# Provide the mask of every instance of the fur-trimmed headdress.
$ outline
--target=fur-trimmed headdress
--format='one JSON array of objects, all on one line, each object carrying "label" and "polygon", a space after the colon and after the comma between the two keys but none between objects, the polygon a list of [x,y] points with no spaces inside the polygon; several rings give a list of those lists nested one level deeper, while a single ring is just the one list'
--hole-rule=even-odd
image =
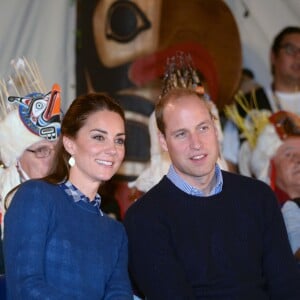
[{"label": "fur-trimmed headdress", "polygon": [[12,71],[9,77],[0,82],[0,106],[1,110],[0,115],[0,159],[6,168],[14,163],[21,156],[25,149],[42,139],[54,140],[58,138],[60,131],[60,85],[54,84],[51,91],[47,93],[36,62],[29,62],[26,58],[11,61]]}]

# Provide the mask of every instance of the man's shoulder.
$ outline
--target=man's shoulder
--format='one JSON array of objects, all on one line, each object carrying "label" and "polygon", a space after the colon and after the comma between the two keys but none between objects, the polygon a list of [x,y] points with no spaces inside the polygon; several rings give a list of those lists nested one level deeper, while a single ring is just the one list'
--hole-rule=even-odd
[{"label": "man's shoulder", "polygon": [[265,207],[271,207],[278,206],[278,201],[274,192],[268,184],[260,180],[246,176],[223,171],[223,196],[235,199],[241,203],[251,207],[258,207],[256,206]]},{"label": "man's shoulder", "polygon": [[162,178],[161,180],[150,189],[141,196],[135,201],[134,205],[146,205],[155,202],[158,197],[159,199],[166,190],[166,186],[168,183],[166,182],[166,178]]},{"label": "man's shoulder", "polygon": [[260,87],[255,88],[245,93],[245,97],[248,99],[250,99],[254,96],[258,96],[267,97],[267,95],[265,91],[265,88],[260,86]]},{"label": "man's shoulder", "polygon": [[24,182],[20,185],[20,189],[33,190],[41,190],[41,191],[45,190],[49,190],[53,191],[58,188],[58,185],[56,184],[52,184],[42,179],[30,179]]},{"label": "man's shoulder", "polygon": [[245,94],[245,99],[252,105],[258,106],[256,107],[259,109],[264,109],[271,110],[270,102],[264,87],[259,87]]},{"label": "man's shoulder", "polygon": [[262,181],[251,177],[222,170],[223,179],[224,183],[223,184],[225,187],[228,186],[232,187],[234,190],[234,186],[236,190],[245,189],[252,189],[253,194],[257,191],[261,191],[261,189],[265,190],[272,191],[269,185]]},{"label": "man's shoulder", "polygon": [[164,176],[161,180],[148,191],[136,200],[127,210],[126,215],[128,215],[132,213],[135,214],[138,210],[138,214],[147,214],[151,213],[152,214],[159,210],[164,206],[164,201],[168,201],[169,197],[166,195],[170,193],[170,189],[168,187],[172,188],[171,187],[172,183],[165,177]]}]

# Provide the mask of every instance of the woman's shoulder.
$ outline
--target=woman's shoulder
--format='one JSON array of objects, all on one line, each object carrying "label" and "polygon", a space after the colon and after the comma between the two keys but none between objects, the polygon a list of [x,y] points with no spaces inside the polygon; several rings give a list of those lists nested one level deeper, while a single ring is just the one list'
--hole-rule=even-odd
[{"label": "woman's shoulder", "polygon": [[56,184],[53,184],[46,181],[42,179],[30,179],[20,184],[19,189],[33,191],[54,191],[58,189],[60,187]]},{"label": "woman's shoulder", "polygon": [[104,212],[102,217],[106,224],[111,227],[116,228],[116,230],[122,231],[123,229],[123,225],[122,221],[120,221],[112,217],[105,213]]},{"label": "woman's shoulder", "polygon": [[125,230],[125,228],[122,221],[117,220],[105,214],[101,217],[103,221],[102,223],[101,221],[101,229],[103,233],[106,232],[111,237],[116,240],[120,240],[119,241],[127,238]]},{"label": "woman's shoulder", "polygon": [[44,206],[53,205],[53,199],[56,199],[56,195],[59,189],[60,189],[58,185],[49,183],[41,179],[30,179],[20,184],[16,189],[13,195],[10,206],[16,204],[24,206]]}]

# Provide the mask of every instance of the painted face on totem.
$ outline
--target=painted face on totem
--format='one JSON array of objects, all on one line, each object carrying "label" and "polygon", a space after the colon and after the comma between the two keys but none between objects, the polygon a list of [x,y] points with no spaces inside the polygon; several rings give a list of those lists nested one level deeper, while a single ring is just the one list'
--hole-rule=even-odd
[{"label": "painted face on totem", "polygon": [[238,83],[241,66],[241,51],[239,36],[235,20],[229,9],[223,1],[191,0],[187,1],[177,0],[134,0],[130,1],[118,0],[92,0],[78,2],[77,45],[77,66],[76,81],[77,95],[90,91],[105,92],[115,97],[124,109],[126,114],[128,138],[125,161],[118,172],[125,176],[126,180],[134,180],[147,165],[150,159],[150,139],[148,129],[149,117],[153,111],[155,102],[159,93],[167,59],[180,51],[189,52],[193,58],[194,66],[204,77],[210,97],[219,107],[226,103],[231,97]]},{"label": "painted face on totem", "polygon": [[[79,66],[83,68],[77,76],[78,81],[85,79],[89,90],[116,92],[133,87],[138,88],[148,86],[163,75],[166,58],[173,56],[178,50],[188,52],[192,55],[196,67],[201,72],[208,83],[209,93],[214,101],[222,104],[226,102],[238,85],[241,63],[240,42],[236,23],[227,6],[221,1],[190,0],[187,2],[179,0],[158,0],[154,1],[140,0],[127,1],[115,0],[95,0],[88,3],[81,4],[80,11],[82,15],[79,19],[79,32],[82,28],[87,27],[78,43],[79,53]],[[223,34],[212,34],[212,32],[223,32]],[[215,22],[216,17],[220,22]]]},{"label": "painted face on totem", "polygon": [[131,1],[102,0],[98,2],[93,15],[93,31],[97,53],[102,62],[105,66],[111,68],[126,63],[144,55],[151,53],[156,50],[158,45],[160,12],[161,0],[151,1],[145,1],[141,0]]}]

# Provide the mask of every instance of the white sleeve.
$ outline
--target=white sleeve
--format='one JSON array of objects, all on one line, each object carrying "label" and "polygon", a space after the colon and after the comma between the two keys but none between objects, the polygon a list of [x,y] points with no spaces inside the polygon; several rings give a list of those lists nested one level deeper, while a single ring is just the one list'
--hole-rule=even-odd
[{"label": "white sleeve", "polygon": [[223,132],[223,139],[222,152],[223,156],[226,160],[236,164],[238,163],[238,154],[240,146],[240,141],[238,128],[236,126],[232,121],[228,120],[225,124]]},{"label": "white sleeve", "polygon": [[291,201],[287,201],[283,206],[281,210],[282,210],[282,212],[287,231],[290,243],[293,253],[295,253],[300,247],[300,209],[297,204]]}]

